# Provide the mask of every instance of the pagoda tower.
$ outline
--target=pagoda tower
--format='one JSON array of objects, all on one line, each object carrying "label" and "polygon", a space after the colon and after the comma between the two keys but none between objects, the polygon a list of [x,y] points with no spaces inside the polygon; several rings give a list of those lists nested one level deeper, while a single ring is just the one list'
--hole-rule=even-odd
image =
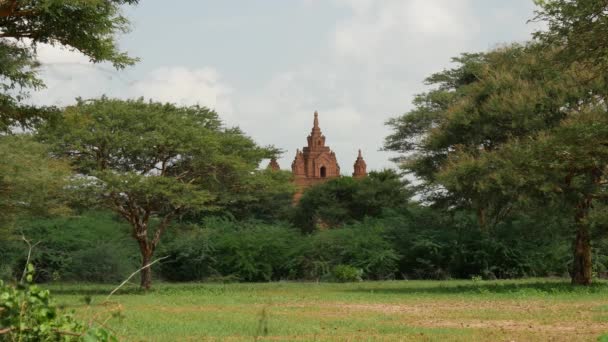
[{"label": "pagoda tower", "polygon": [[326,139],[322,133],[319,124],[318,112],[314,112],[313,128],[307,138],[307,145],[301,151],[298,149],[292,165],[292,172],[294,176],[294,181],[298,189],[295,198],[296,202],[300,198],[301,194],[305,188],[324,181],[340,176],[340,168],[335,154],[329,147],[325,145]]},{"label": "pagoda tower", "polygon": [[366,164],[362,156],[361,149],[359,149],[358,154],[358,156],[354,164],[354,170],[353,175],[352,173],[353,178],[362,178],[367,176],[366,168]]},{"label": "pagoda tower", "polygon": [[268,169],[272,171],[279,171],[280,169],[280,167],[275,157],[272,157],[267,167],[267,169]]}]

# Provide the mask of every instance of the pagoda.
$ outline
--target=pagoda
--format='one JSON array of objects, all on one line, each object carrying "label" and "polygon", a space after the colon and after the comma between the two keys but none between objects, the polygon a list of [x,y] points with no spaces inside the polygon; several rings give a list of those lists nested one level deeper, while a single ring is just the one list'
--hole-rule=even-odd
[{"label": "pagoda", "polygon": [[[297,189],[294,199],[297,202],[306,188],[311,186],[340,176],[340,168],[335,153],[326,144],[326,138],[322,133],[319,124],[318,112],[314,111],[314,115],[313,128],[307,138],[307,145],[302,150],[298,149],[291,165],[291,167]],[[367,175],[366,168],[366,164],[362,156],[361,150],[359,150],[354,166],[353,178],[361,178]],[[268,167],[273,170],[278,170],[279,166],[275,158],[273,158]]]}]

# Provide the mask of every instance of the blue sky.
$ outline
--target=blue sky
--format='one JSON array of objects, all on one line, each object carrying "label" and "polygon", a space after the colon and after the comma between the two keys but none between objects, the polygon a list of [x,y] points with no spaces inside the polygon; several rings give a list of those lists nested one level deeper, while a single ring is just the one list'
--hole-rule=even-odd
[{"label": "blue sky", "polygon": [[33,95],[34,103],[68,105],[78,96],[88,98],[106,95],[123,98],[140,96],[183,104],[201,104],[216,109],[228,125],[237,125],[261,144],[272,144],[287,151],[279,162],[282,168],[289,169],[296,149],[303,146],[312,126],[313,111],[319,110],[320,124],[329,146],[335,151],[343,173],[351,174],[357,151],[361,147],[369,169],[392,167],[389,153],[380,151],[384,137],[390,133],[384,122],[411,109],[412,96],[425,90],[424,77],[450,66],[450,58],[464,52],[484,51],[507,43],[527,41],[537,26],[526,22],[533,17],[534,6],[531,0],[238,0],[187,0],[175,1],[143,0],[137,7],[125,8],[125,12],[132,21],[132,31],[120,38],[122,48],[142,60],[136,66],[117,72],[108,65],[91,65],[80,53],[44,46],[39,49],[43,65],[42,74],[49,87]]}]

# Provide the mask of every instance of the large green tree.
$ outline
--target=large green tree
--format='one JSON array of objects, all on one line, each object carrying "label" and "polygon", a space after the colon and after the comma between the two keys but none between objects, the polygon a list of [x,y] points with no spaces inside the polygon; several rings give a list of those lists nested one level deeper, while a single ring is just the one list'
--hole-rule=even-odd
[{"label": "large green tree", "polygon": [[127,32],[129,28],[129,21],[121,14],[121,6],[125,4],[136,4],[138,0],[0,0],[0,132],[7,132],[17,124],[26,125],[46,114],[46,110],[20,104],[21,100],[28,95],[28,89],[38,89],[45,86],[37,74],[38,63],[36,46],[43,43],[79,51],[90,58],[91,62],[110,62],[118,69],[132,64],[137,60],[120,51],[116,39],[117,34]]},{"label": "large green tree", "polygon": [[[591,248],[588,230],[588,212],[593,203],[603,191],[601,179],[604,175],[592,176],[608,164],[601,153],[602,125],[606,125],[599,113],[604,113],[608,89],[603,77],[594,77],[601,71],[601,65],[593,66],[587,63],[555,63],[563,51],[561,46],[549,48],[544,44],[531,43],[525,46],[511,46],[483,54],[465,55],[459,67],[432,76],[429,81],[439,84],[436,89],[417,98],[414,111],[388,122],[396,131],[387,138],[386,148],[403,152],[402,166],[422,179],[435,196],[457,205],[476,210],[480,227],[488,228],[499,222],[515,209],[525,211],[525,200],[547,201],[547,206],[565,207],[572,211],[574,240],[573,284],[589,284],[591,272]],[[594,146],[575,139],[577,134],[601,145]],[[528,146],[529,150],[515,149],[521,154],[505,152],[514,146]],[[589,111],[595,113],[597,120],[582,120]],[[563,152],[578,156],[575,163],[569,163],[569,155],[559,155]],[[509,163],[521,165],[514,169],[509,167]],[[594,132],[587,131],[593,123]]]},{"label": "large green tree", "polygon": [[474,156],[464,152],[458,152],[450,155],[448,166],[438,175],[444,183],[467,187],[471,191],[486,194],[491,202],[493,193],[507,195],[514,200],[529,204],[541,204],[546,208],[557,209],[569,214],[572,219],[574,236],[573,251],[573,264],[571,270],[573,284],[587,285],[591,282],[592,272],[591,228],[594,219],[590,216],[592,208],[599,204],[605,204],[608,197],[606,183],[606,171],[608,167],[608,118],[605,107],[601,104],[582,106],[578,112],[573,113],[558,126],[524,138],[511,140],[494,151],[482,153]]},{"label": "large green tree", "polygon": [[[119,100],[102,98],[97,100],[79,101],[76,105],[67,108],[62,118],[51,122],[40,131],[43,139],[52,145],[57,155],[69,158],[78,172],[85,176],[80,186],[98,199],[100,204],[110,208],[121,216],[131,225],[132,235],[139,247],[143,266],[150,263],[165,231],[175,219],[184,214],[209,210],[222,205],[226,193],[236,192],[251,177],[262,158],[271,157],[276,151],[272,148],[263,148],[258,146],[238,129],[224,127],[215,112],[200,106],[183,107],[167,104],[137,100]],[[151,271],[148,266],[141,271],[141,286],[147,290],[151,285]]]},{"label": "large green tree", "polygon": [[571,87],[577,71],[559,72],[547,65],[552,51],[544,51],[537,45],[512,45],[485,53],[465,54],[455,59],[456,67],[430,76],[425,82],[435,88],[415,98],[413,110],[388,122],[394,132],[386,138],[385,149],[400,152],[401,156],[395,159],[405,171],[414,175],[422,182],[421,187],[432,200],[444,202],[446,206],[460,206],[474,209],[477,213],[480,226],[487,227],[495,223],[509,211],[509,200],[490,202],[485,195],[465,187],[453,187],[438,180],[437,175],[446,164],[448,156],[456,151],[465,151],[472,155],[494,150],[509,139],[525,136],[558,124],[566,115],[565,103],[579,95]]}]

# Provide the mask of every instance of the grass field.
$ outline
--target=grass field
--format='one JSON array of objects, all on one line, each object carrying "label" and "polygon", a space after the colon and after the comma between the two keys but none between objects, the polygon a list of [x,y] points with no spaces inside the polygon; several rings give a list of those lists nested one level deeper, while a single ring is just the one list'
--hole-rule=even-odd
[{"label": "grass field", "polygon": [[[153,293],[141,294],[134,286],[119,292],[104,303],[106,297],[113,287],[106,285],[55,284],[50,286],[57,303],[77,312],[78,317],[106,322],[123,341],[198,341],[202,340],[259,341],[281,340],[294,341],[549,341],[597,341],[600,336],[608,332],[608,283],[597,283],[588,288],[573,288],[564,280],[531,279],[515,281],[411,281],[369,282],[342,284],[318,283],[209,284],[156,284]],[[121,312],[112,316],[111,312]]]}]

